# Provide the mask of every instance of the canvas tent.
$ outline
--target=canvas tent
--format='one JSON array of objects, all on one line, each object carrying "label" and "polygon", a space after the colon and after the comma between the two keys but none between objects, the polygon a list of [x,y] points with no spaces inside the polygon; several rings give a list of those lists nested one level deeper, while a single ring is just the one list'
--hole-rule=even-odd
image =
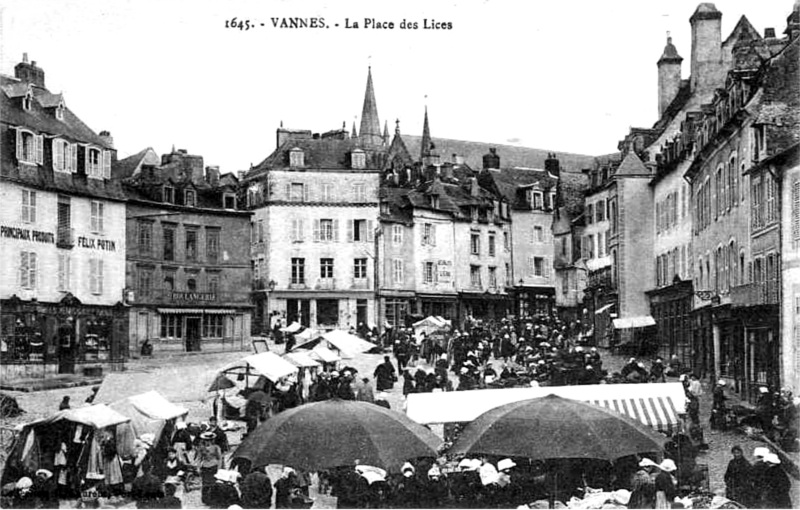
[{"label": "canvas tent", "polygon": [[221,370],[220,373],[231,373],[244,374],[247,376],[263,376],[274,383],[283,378],[298,372],[298,368],[291,363],[280,356],[272,352],[266,352],[248,356],[240,360],[230,363]]},{"label": "canvas tent", "polygon": [[157,441],[166,423],[177,418],[187,416],[188,410],[170,402],[157,392],[153,390],[126,398],[109,405],[111,408],[130,418],[130,425],[136,438],[146,433],[153,433]]},{"label": "canvas tent", "polygon": [[368,352],[378,346],[359,337],[342,330],[333,330],[317,337],[308,342],[297,346],[295,349],[310,349],[315,350],[317,345],[321,345],[329,349],[337,351],[339,356],[344,359],[350,359],[361,353]]},{"label": "canvas tent", "polygon": [[321,367],[320,363],[311,357],[309,351],[301,350],[299,351],[294,351],[284,354],[283,357],[288,361],[299,368],[308,368]]},{"label": "canvas tent", "polygon": [[409,417],[420,424],[435,424],[457,422],[471,422],[485,412],[505,404],[554,394],[562,397],[595,404],[617,411],[660,431],[676,431],[680,423],[679,415],[685,412],[685,394],[682,383],[664,383],[660,384],[614,384],[473,390],[469,391],[408,394],[406,412]]},{"label": "canvas tent", "polygon": [[311,350],[312,351],[307,351],[312,358],[325,363],[335,363],[341,360],[341,357],[335,353],[335,352],[323,345],[318,345]]},{"label": "canvas tent", "polygon": [[412,324],[415,337],[419,337],[423,333],[429,335],[432,333],[448,329],[451,325],[451,321],[450,321],[438,316],[429,316]]}]

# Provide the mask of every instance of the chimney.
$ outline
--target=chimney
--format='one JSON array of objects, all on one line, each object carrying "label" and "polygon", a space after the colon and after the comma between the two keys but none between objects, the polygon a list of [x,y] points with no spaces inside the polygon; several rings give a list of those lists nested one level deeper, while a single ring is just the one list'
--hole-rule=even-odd
[{"label": "chimney", "polygon": [[683,59],[680,56],[672,42],[672,38],[668,36],[666,45],[662,55],[657,63],[658,69],[658,114],[660,118],[677,94],[681,83],[681,64]]},{"label": "chimney", "polygon": [[109,131],[105,130],[100,132],[98,136],[101,138],[107,147],[113,149],[114,147],[114,141]]},{"label": "chimney", "polygon": [[[472,177],[471,179],[470,177],[470,192],[471,196],[476,197],[478,197],[480,193],[480,189],[477,178],[476,177]],[[486,157],[485,155],[484,158]]]},{"label": "chimney", "polygon": [[286,129],[281,126],[276,131],[276,148],[280,147],[289,140],[308,139],[312,139],[312,132],[309,130],[294,130]]},{"label": "chimney", "polygon": [[41,68],[37,67],[35,60],[29,63],[27,53],[23,53],[23,61],[17,64],[14,69],[16,78],[24,82],[29,83],[42,88],[45,88],[45,73]]},{"label": "chimney", "polygon": [[718,11],[713,3],[701,3],[690,18],[692,38],[691,55],[691,91],[699,91],[709,95],[717,88],[721,86],[725,78],[722,63],[721,38],[721,23],[722,13]]},{"label": "chimney", "polygon": [[206,182],[212,187],[217,187],[219,184],[219,179],[220,173],[219,166],[206,166]]},{"label": "chimney", "polygon": [[770,28],[765,28],[764,33],[764,38],[775,38],[776,36],[775,28],[769,27]]},{"label": "chimney", "polygon": [[191,177],[191,181],[196,185],[204,182],[204,164],[202,156],[184,154],[183,159],[183,167]]},{"label": "chimney", "polygon": [[550,174],[558,178],[560,175],[560,163],[555,154],[553,153],[549,153],[547,158],[545,161],[545,170]]},{"label": "chimney", "polygon": [[496,152],[496,148],[493,147],[489,149],[489,154],[485,154],[483,157],[483,169],[500,169],[500,158]]},{"label": "chimney", "polygon": [[240,181],[244,180],[244,179],[246,175],[246,171],[244,170],[240,170],[238,171],[237,172],[237,179]]}]

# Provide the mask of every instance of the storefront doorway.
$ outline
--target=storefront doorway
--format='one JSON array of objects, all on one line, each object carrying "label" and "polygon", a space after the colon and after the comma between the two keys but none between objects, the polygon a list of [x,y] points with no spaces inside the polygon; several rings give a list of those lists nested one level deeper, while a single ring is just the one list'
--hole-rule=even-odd
[{"label": "storefront doorway", "polygon": [[201,347],[200,317],[186,317],[186,335],[185,339],[187,352],[200,351]]}]

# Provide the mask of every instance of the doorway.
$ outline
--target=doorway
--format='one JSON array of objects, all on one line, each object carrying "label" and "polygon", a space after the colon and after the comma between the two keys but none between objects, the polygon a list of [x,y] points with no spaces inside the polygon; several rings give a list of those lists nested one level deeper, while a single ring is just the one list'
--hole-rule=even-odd
[{"label": "doorway", "polygon": [[186,317],[186,335],[185,339],[187,352],[199,351],[201,350],[200,341],[201,337],[200,332],[200,317]]},{"label": "doorway", "polygon": [[357,299],[356,313],[357,317],[357,323],[360,328],[361,323],[369,327],[369,324],[367,319],[368,315],[368,304],[366,299]]}]

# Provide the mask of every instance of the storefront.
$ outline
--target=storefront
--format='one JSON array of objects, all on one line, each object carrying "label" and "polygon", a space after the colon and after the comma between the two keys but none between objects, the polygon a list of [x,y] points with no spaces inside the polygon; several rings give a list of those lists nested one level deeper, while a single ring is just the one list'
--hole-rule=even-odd
[{"label": "storefront", "polygon": [[207,350],[237,350],[243,347],[249,337],[250,323],[250,310],[233,308],[157,308],[159,322],[158,327],[158,345],[154,346],[154,350],[176,350],[188,352],[193,352]]},{"label": "storefront", "polygon": [[61,301],[54,303],[21,300],[15,295],[0,302],[0,338],[2,345],[0,352],[4,377],[43,377],[57,373],[64,374],[98,374],[104,369],[119,369],[128,355],[127,344],[127,308],[120,303],[114,306],[86,305],[68,292]]},{"label": "storefront", "polygon": [[451,294],[417,293],[417,301],[418,307],[415,314],[423,317],[434,316],[442,317],[448,320],[452,320],[457,317],[457,305],[458,299],[456,295]]},{"label": "storefront", "polygon": [[459,295],[459,304],[458,323],[463,325],[468,318],[487,321],[496,320],[498,321],[506,317],[511,313],[513,305],[513,299],[506,294],[502,294],[486,292],[480,293],[461,292]]},{"label": "storefront", "polygon": [[538,315],[549,315],[553,312],[555,305],[555,287],[533,286],[523,286],[514,288],[516,292],[516,312],[519,317],[532,317]]},{"label": "storefront", "polygon": [[677,280],[672,285],[647,292],[650,299],[651,313],[656,323],[656,340],[658,344],[657,354],[667,361],[675,354],[683,367],[691,367],[693,363],[694,353],[692,346],[691,310],[692,304],[693,286],[691,280]]}]

